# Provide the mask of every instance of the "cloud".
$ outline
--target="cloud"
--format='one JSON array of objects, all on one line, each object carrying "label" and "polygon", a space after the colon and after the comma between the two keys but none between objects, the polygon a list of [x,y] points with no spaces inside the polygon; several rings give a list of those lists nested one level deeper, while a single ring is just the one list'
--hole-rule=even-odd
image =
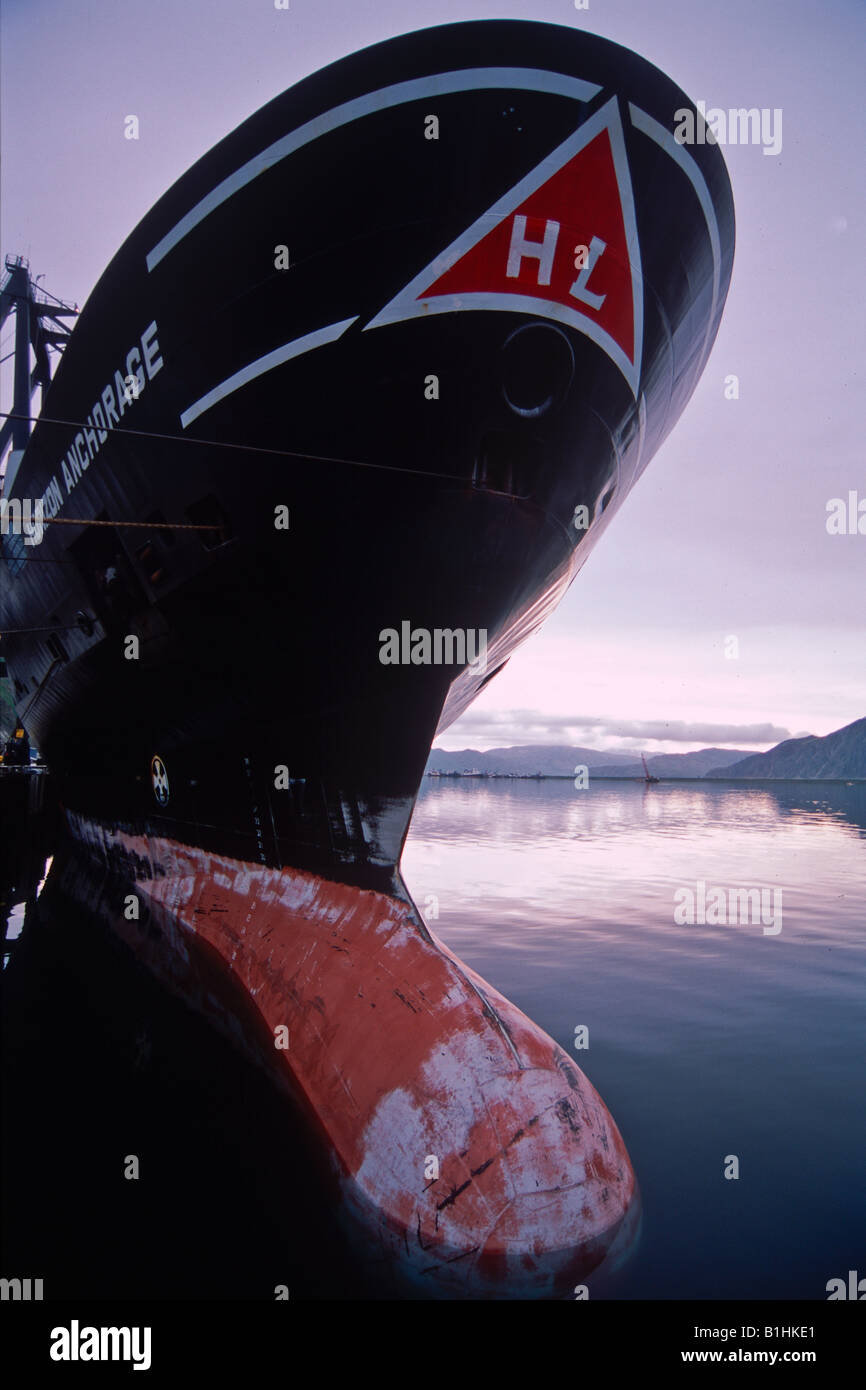
[{"label": "cloud", "polygon": [[652,742],[715,746],[731,744],[737,747],[755,745],[767,748],[793,736],[788,729],[767,722],[754,724],[717,723],[676,720],[628,720],[576,715],[553,715],[535,710],[519,709],[499,712],[469,711],[449,731],[449,742],[465,734],[488,741],[524,744],[540,744],[552,742],[602,742],[607,747],[640,747]]}]

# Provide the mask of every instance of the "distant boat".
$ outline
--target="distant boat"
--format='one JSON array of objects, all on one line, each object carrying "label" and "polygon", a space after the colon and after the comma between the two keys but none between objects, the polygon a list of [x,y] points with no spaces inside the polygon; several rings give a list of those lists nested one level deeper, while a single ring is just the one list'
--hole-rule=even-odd
[{"label": "distant boat", "polygon": [[641,758],[645,775],[645,779],[646,784],[653,784],[657,783],[661,780],[649,772],[645,756],[642,753]]}]

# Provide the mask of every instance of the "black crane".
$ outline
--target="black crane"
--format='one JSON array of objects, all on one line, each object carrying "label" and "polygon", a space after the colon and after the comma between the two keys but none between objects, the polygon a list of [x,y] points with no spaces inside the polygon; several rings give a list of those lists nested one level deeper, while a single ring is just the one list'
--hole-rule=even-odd
[{"label": "black crane", "polygon": [[13,311],[16,317],[14,355],[13,396],[11,409],[0,429],[0,462],[11,442],[12,448],[6,471],[6,491],[11,486],[18,464],[32,432],[31,401],[36,388],[41,388],[44,394],[53,376],[49,348],[61,353],[69,339],[71,330],[63,320],[75,318],[79,311],[50,295],[33,280],[28,263],[22,256],[5,258],[6,275],[0,287],[0,331]]}]

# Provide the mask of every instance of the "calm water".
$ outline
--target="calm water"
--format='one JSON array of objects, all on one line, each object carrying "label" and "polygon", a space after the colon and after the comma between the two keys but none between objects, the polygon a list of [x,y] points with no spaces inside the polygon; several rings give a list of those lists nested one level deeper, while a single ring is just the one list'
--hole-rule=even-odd
[{"label": "calm water", "polygon": [[[864,1052],[866,941],[864,919],[866,788],[600,783],[578,792],[570,782],[427,781],[416,809],[402,867],[419,906],[443,940],[574,1055],[606,1101],[625,1139],[643,1193],[643,1228],[622,1267],[589,1279],[593,1298],[826,1298],[826,1281],[866,1267]],[[346,1243],[304,1126],[264,1075],[153,976],[92,908],[107,891],[99,879],[77,903],[67,891],[60,852],[38,896],[55,838],[50,819],[7,815],[0,838],[0,914],[10,919],[0,1045],[0,1272],[45,1278],[46,1298],[272,1299],[275,1283],[286,1283],[293,1299],[351,1300],[390,1295],[362,1254]],[[674,923],[674,894],[702,879],[709,887],[781,889],[782,930],[770,936],[759,925],[681,926]],[[122,1163],[129,1152],[141,1156],[142,1181],[123,1182]],[[589,1027],[589,1050],[572,1051],[577,1025]],[[739,1179],[723,1178],[726,1155],[739,1158]]]},{"label": "calm water", "polygon": [[[573,1054],[606,1101],[626,1141],[643,1194],[643,1226],[636,1248],[619,1273],[594,1291],[622,1298],[826,1298],[826,1281],[855,1268],[866,1274],[864,1047],[866,1031],[866,787],[835,784],[643,784],[598,782],[579,792],[570,781],[425,780],[402,863],[407,883],[435,933]],[[674,893],[701,880],[710,888],[781,889],[781,932],[766,935],[760,925],[676,925]],[[575,1027],[589,1027],[589,1049],[574,1052]],[[723,1177],[727,1155],[739,1157],[739,1179]]]}]

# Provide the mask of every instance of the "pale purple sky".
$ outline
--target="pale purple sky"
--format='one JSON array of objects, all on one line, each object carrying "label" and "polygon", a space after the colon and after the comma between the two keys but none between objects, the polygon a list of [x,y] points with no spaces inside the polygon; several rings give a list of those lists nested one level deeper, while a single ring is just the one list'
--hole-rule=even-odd
[{"label": "pale purple sky", "polygon": [[[866,714],[866,535],[827,535],[826,503],[855,489],[866,500],[863,439],[865,161],[861,153],[866,6],[859,0],[736,0],[593,0],[580,12],[570,0],[497,0],[493,3],[292,0],[289,12],[276,10],[272,0],[2,0],[1,236],[3,253],[24,253],[51,292],[82,304],[109,259],[151,205],[198,157],[266,101],[318,67],[372,42],[437,23],[484,17],[532,18],[588,29],[635,49],[708,106],[782,108],[782,153],[767,157],[759,146],[725,146],[737,211],[737,251],[731,292],[717,343],[692,402],[555,614],[440,743],[450,747],[541,741],[678,751],[709,744],[762,748],[791,733],[823,734]],[[122,138],[127,114],[140,117],[140,141]],[[740,400],[724,399],[724,377],[739,376]],[[739,658],[724,657],[727,636],[738,637]]]}]

